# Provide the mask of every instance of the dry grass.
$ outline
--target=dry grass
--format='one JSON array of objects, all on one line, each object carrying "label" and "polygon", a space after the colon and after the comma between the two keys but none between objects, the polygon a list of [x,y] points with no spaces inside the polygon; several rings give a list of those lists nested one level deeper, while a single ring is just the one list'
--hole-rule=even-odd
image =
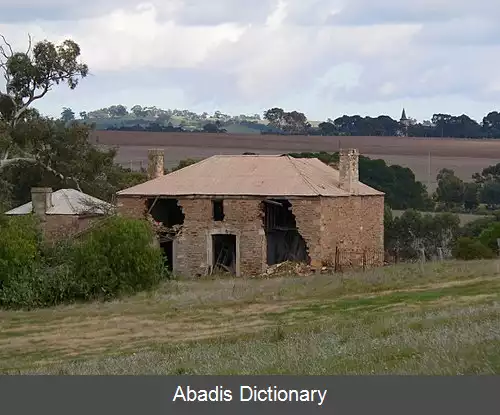
[{"label": "dry grass", "polygon": [[359,273],[287,278],[189,281],[171,281],[156,291],[109,303],[68,306],[45,310],[0,312],[0,371],[6,373],[129,374],[165,374],[188,373],[213,374],[282,373],[311,374],[360,373],[416,373],[443,374],[500,372],[500,277],[497,263],[492,260],[466,263],[456,262],[427,264],[423,271],[417,266],[396,266]]}]

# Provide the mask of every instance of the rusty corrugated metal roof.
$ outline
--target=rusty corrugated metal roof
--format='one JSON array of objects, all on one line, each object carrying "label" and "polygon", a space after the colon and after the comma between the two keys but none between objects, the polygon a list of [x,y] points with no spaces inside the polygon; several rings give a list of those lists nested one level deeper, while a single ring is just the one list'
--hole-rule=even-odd
[{"label": "rusty corrugated metal roof", "polygon": [[[273,196],[277,197],[292,196],[348,196],[349,193],[339,188],[339,172],[317,159],[309,158],[295,158],[288,156],[248,155],[217,155],[163,176],[118,192],[118,195],[141,196],[190,196],[194,195],[221,196]],[[355,193],[362,195],[382,195],[383,193],[359,182],[355,188]]]}]

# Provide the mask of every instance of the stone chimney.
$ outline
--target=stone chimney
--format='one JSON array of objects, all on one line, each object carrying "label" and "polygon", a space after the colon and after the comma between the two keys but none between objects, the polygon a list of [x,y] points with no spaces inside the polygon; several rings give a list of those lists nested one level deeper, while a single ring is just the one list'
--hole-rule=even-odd
[{"label": "stone chimney", "polygon": [[355,193],[359,179],[359,151],[356,149],[341,149],[339,152],[339,187],[344,190],[350,193]]},{"label": "stone chimney", "polygon": [[148,179],[154,179],[160,177],[164,175],[164,149],[150,149],[148,153]]},{"label": "stone chimney", "polygon": [[52,188],[32,188],[31,191],[32,203],[33,213],[40,216],[44,216],[49,208],[52,207]]}]

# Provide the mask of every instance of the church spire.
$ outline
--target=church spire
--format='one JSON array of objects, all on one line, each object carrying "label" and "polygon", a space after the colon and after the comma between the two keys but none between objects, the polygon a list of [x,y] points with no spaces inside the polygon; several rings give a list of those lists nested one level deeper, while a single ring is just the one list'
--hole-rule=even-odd
[{"label": "church spire", "polygon": [[403,108],[401,117],[400,121],[406,121],[408,120],[406,114],[405,109]]}]

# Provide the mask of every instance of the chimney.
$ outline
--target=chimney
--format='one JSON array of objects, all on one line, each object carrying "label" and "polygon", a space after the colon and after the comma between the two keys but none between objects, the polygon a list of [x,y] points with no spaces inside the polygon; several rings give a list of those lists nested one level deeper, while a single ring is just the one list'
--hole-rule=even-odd
[{"label": "chimney", "polygon": [[164,149],[150,149],[148,153],[148,179],[154,179],[160,177],[164,175]]},{"label": "chimney", "polygon": [[33,213],[40,216],[44,216],[49,208],[52,207],[52,188],[31,188],[32,205]]},{"label": "chimney", "polygon": [[341,149],[339,152],[339,187],[344,190],[350,193],[355,193],[359,179],[359,151],[356,149]]}]

